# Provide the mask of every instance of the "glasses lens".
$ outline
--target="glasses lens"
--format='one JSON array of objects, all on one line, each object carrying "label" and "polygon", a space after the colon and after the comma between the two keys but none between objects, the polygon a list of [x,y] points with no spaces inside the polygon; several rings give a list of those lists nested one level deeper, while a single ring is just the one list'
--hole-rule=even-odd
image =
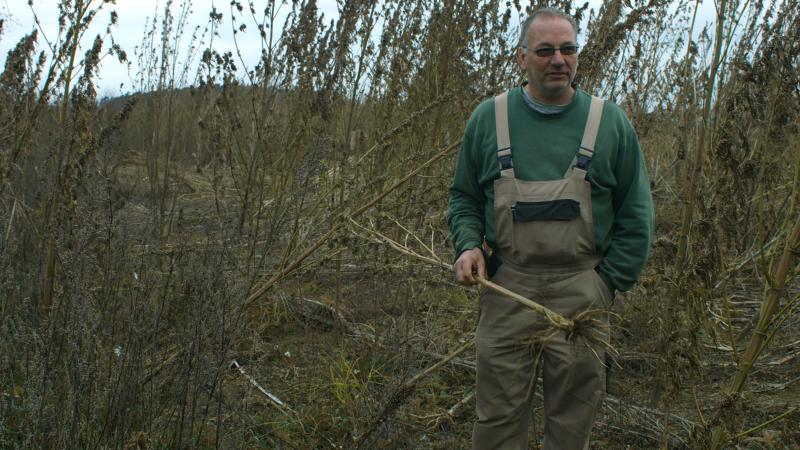
[{"label": "glasses lens", "polygon": [[549,57],[554,55],[556,49],[555,49],[551,47],[542,47],[544,48],[539,48],[535,50],[534,51],[535,54],[540,57]]},{"label": "glasses lens", "polygon": [[559,49],[562,55],[568,56],[571,55],[575,54],[577,51],[578,47],[574,45],[567,45],[569,46],[564,46]]}]

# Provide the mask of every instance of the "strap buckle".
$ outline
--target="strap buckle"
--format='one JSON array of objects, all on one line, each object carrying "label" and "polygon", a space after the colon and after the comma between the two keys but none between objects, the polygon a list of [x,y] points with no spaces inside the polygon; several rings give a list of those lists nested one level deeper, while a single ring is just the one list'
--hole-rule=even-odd
[{"label": "strap buckle", "polygon": [[512,157],[511,148],[507,147],[508,148],[501,149],[497,151],[498,160],[500,164],[501,171],[511,169],[513,168],[513,161]]},{"label": "strap buckle", "polygon": [[513,161],[511,155],[507,155],[507,156],[500,157],[498,158],[500,163],[501,169],[501,170],[505,170],[513,168]]},{"label": "strap buckle", "polygon": [[576,165],[579,169],[586,170],[588,163],[592,160],[593,156],[593,151],[584,147],[580,147],[577,153],[576,158]]}]

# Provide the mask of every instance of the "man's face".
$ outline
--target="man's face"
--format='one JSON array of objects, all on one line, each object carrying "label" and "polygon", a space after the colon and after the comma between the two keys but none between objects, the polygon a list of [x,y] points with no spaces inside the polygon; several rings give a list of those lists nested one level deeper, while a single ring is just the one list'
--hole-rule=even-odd
[{"label": "man's face", "polygon": [[535,99],[542,102],[552,104],[567,104],[571,99],[574,91],[571,85],[575,75],[578,64],[577,54],[569,55],[563,55],[560,51],[556,51],[552,56],[538,56],[534,51],[541,48],[549,47],[558,49],[564,46],[576,45],[576,35],[569,21],[560,17],[538,16],[531,22],[528,32],[528,49],[522,48],[518,49],[518,63],[521,69],[525,71],[528,79],[528,93]]}]

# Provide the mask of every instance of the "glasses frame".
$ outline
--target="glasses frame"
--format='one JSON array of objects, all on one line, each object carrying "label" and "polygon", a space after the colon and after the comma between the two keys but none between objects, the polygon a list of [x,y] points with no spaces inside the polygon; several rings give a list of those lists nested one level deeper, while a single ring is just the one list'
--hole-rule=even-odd
[{"label": "glasses frame", "polygon": [[537,57],[548,58],[554,56],[557,50],[563,56],[571,56],[576,54],[579,50],[579,45],[575,44],[568,44],[557,48],[553,47],[542,47],[535,49],[531,49],[526,46],[520,46],[527,51],[534,53]]}]

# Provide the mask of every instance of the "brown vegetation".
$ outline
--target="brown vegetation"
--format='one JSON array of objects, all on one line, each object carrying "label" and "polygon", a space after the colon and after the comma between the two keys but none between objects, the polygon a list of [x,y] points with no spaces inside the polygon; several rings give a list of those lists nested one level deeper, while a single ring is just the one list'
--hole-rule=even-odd
[{"label": "brown vegetation", "polygon": [[[521,81],[512,59],[516,37],[511,23],[530,6],[496,1],[401,0],[392,2],[342,1],[337,20],[321,20],[314,0],[231,2],[230,11],[212,11],[207,25],[186,42],[185,3],[166,2],[162,17],[152,21],[137,53],[139,95],[98,103],[95,90],[98,62],[104,57],[128,58],[109,33],[80,52],[78,45],[89,24],[114,5],[91,0],[61,0],[61,31],[47,42],[34,30],[7,55],[0,87],[0,448],[464,448],[469,447],[474,363],[468,351],[475,327],[475,290],[457,287],[443,264],[451,253],[444,216],[455,151],[465,122],[478,102]],[[584,21],[587,41],[581,57],[580,85],[621,105],[637,128],[647,161],[657,213],[656,241],[642,280],[631,292],[618,296],[614,309],[616,359],[608,398],[594,434],[595,448],[800,448],[799,294],[795,260],[800,240],[800,3],[717,0],[718,14],[710,29],[694,20],[696,2],[610,0],[598,12],[550,1]],[[239,54],[215,52],[212,38],[225,19],[235,25],[237,39],[260,39],[263,51],[257,67],[244,67]],[[286,24],[275,23],[278,6],[291,9]],[[193,60],[175,60],[180,45],[190,47]],[[542,429],[533,427],[530,446],[538,445]]]}]

